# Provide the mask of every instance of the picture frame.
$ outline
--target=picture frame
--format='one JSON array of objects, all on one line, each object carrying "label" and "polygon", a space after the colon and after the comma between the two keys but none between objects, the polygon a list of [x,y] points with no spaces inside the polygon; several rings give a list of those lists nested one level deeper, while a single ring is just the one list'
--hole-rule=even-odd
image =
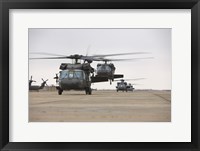
[{"label": "picture frame", "polygon": [[[0,146],[1,150],[71,150],[141,150],[168,150],[172,151],[185,150],[197,151],[200,150],[199,138],[200,136],[199,123],[200,125],[200,115],[199,111],[200,107],[198,91],[199,85],[199,61],[198,63],[199,55],[199,39],[200,33],[199,26],[200,4],[198,0],[162,0],[148,0],[150,1],[142,0],[124,0],[126,1],[118,0],[107,0],[109,1],[98,0],[94,1],[90,0],[78,0],[74,1],[68,0],[61,0],[59,1],[53,0],[2,0],[0,2],[0,31],[1,35],[0,46],[0,57],[1,62],[0,67],[0,81],[1,85],[0,98],[0,123],[0,135],[1,139]],[[191,98],[192,102],[191,111],[192,109],[191,118],[191,142],[92,142],[52,142],[54,143],[46,142],[9,142],[9,97],[10,99],[9,90],[9,20],[9,9],[191,9],[191,45],[192,63],[191,82]]]}]

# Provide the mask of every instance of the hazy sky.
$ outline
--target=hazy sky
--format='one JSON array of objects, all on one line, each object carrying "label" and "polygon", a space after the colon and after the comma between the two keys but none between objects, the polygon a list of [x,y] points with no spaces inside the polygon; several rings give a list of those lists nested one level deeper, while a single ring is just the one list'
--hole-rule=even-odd
[{"label": "hazy sky", "polygon": [[[146,78],[145,79],[136,81],[127,81],[131,83],[138,83],[134,87],[137,89],[171,89],[171,29],[133,29],[135,28],[127,29],[68,29],[45,29],[29,28],[29,52],[45,52],[66,55],[78,54],[82,55],[86,55],[102,54],[122,53],[133,52],[149,52],[149,54],[145,54],[124,56],[106,57],[109,58],[133,58],[154,57],[154,59],[148,59],[133,61],[127,61],[113,62],[116,68],[115,73],[118,74],[124,74],[124,79]],[[29,79],[31,75],[37,82],[32,84],[39,84],[43,81],[40,78],[49,79],[48,84],[55,84],[55,79],[53,79],[55,73],[59,73],[59,67],[61,63],[71,63],[71,59],[62,59],[58,60],[29,60]],[[92,84],[92,88],[102,89],[100,88],[109,89],[115,89],[116,83],[115,81],[111,86],[107,81],[102,83],[98,83]],[[41,55],[29,54],[29,57],[46,57],[45,55]],[[94,68],[96,68],[97,63],[102,63],[100,62],[94,62],[90,65]]]}]

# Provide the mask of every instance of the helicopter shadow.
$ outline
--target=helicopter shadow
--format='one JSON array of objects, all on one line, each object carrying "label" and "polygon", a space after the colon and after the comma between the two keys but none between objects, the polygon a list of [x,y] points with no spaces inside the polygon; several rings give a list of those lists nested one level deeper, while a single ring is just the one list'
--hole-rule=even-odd
[{"label": "helicopter shadow", "polygon": [[86,96],[85,93],[63,93],[62,96]]}]

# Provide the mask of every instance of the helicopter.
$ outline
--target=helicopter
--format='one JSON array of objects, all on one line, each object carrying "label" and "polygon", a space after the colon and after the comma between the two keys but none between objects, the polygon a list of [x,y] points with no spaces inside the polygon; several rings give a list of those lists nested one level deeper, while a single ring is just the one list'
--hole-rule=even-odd
[{"label": "helicopter", "polygon": [[39,91],[39,89],[42,89],[46,86],[44,85],[48,85],[46,83],[48,80],[49,79],[45,80],[42,78],[42,82],[43,81],[40,86],[36,85],[32,85],[32,82],[37,82],[34,80],[32,80],[32,75],[29,81],[29,90],[35,90]]},{"label": "helicopter", "polygon": [[[64,90],[85,90],[86,95],[90,95],[92,94],[91,83],[101,82],[105,82],[108,81],[108,78],[104,77],[95,77],[93,74],[95,69],[90,66],[90,63],[93,61],[91,56],[86,56],[75,54],[74,55],[57,57],[53,57],[37,58],[29,58],[32,59],[74,59],[75,61],[75,63],[61,63],[60,67],[58,68],[62,71],[59,72],[59,77],[57,73],[55,78],[54,76],[54,78],[58,84],[56,87],[60,96],[62,94]],[[84,60],[84,63],[80,63],[79,60]]]},{"label": "helicopter", "polygon": [[127,86],[127,91],[132,91],[132,93],[135,88],[134,89],[133,85],[141,85],[139,84],[133,84],[129,83]]},{"label": "helicopter", "polygon": [[116,61],[123,61],[134,60],[147,59],[151,59],[154,57],[139,58],[123,59],[109,59],[104,57],[111,56],[127,55],[144,54],[149,54],[146,52],[135,52],[133,53],[123,53],[115,54],[103,55],[99,55],[98,58],[95,58],[94,61],[102,61],[105,63],[99,63],[97,64],[96,77],[107,77],[110,81],[110,83],[111,85],[113,80],[114,82],[114,79],[119,78],[123,78],[123,74],[115,74],[115,69],[116,69],[113,63],[109,63],[107,62]]},{"label": "helicopter", "polygon": [[133,85],[136,85],[134,84],[129,83],[128,85],[126,81],[135,80],[141,80],[146,78],[138,78],[136,79],[124,79],[116,80],[114,81],[119,81],[121,82],[117,82],[116,90],[117,92],[120,91],[124,91],[122,92],[127,91],[125,92],[129,91],[133,91],[134,90]]},{"label": "helicopter", "polygon": [[136,88],[133,88],[133,86],[130,82],[127,86],[127,91],[132,91]]}]

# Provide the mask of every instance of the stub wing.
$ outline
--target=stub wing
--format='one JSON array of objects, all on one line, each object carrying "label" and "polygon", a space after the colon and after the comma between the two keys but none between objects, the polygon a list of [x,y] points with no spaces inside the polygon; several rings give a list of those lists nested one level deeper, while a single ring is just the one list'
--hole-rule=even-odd
[{"label": "stub wing", "polygon": [[123,74],[114,74],[114,79],[119,78],[123,78]]},{"label": "stub wing", "polygon": [[100,77],[94,76],[96,77],[91,77],[91,81],[92,83],[103,82],[107,82],[108,80],[108,78],[106,77]]}]

